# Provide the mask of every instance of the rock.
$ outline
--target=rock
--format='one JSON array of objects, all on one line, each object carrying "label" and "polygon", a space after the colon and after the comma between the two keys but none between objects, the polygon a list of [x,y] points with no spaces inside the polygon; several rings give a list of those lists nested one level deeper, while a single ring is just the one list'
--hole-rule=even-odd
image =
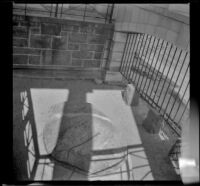
[{"label": "rock", "polygon": [[158,134],[160,130],[162,123],[162,118],[154,109],[150,109],[147,115],[147,116],[143,122],[142,125],[147,132],[153,134]]}]

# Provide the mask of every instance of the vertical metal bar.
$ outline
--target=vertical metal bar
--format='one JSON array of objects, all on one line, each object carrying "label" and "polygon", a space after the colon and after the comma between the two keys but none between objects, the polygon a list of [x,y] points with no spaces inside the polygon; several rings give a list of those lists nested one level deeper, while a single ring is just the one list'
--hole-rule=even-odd
[{"label": "vertical metal bar", "polygon": [[131,54],[133,53],[134,45],[133,43],[135,42],[133,42],[135,38],[134,36],[136,36],[132,34],[130,35],[132,39],[130,47],[130,49],[127,61],[129,62],[127,66],[127,68],[125,72],[127,72],[126,75],[126,76],[129,81],[129,74],[131,63],[131,59],[132,55]]},{"label": "vertical metal bar", "polygon": [[[143,64],[144,64],[144,62],[141,64],[141,69],[140,71],[141,73],[138,80],[137,87],[139,89],[139,82],[140,82],[140,79],[142,77],[142,69],[143,69]],[[142,54],[141,54],[141,61],[142,61],[142,57],[146,46],[146,42],[147,42],[148,36],[147,34],[144,35],[146,36],[146,40],[145,40],[145,43],[142,51]],[[144,60],[143,60],[144,61]]]},{"label": "vertical metal bar", "polygon": [[[180,76],[180,74],[182,70],[184,65],[184,62],[185,62],[188,53],[187,52],[185,56],[182,64],[180,69],[175,83],[172,92],[174,91],[175,86],[177,83]],[[170,117],[171,113],[176,101],[176,98],[177,98],[177,94],[174,100],[174,102],[172,106],[169,114]],[[186,73],[185,76],[182,78],[185,79],[186,76]],[[189,64],[187,68],[189,67]],[[171,99],[171,96],[170,96],[170,99]],[[180,90],[180,88],[179,89]],[[187,72],[187,71],[186,71]],[[183,82],[183,81],[182,81]],[[178,91],[179,92],[179,91]],[[172,95],[172,94],[171,95]]]},{"label": "vertical metal bar", "polygon": [[87,4],[85,4],[84,14],[83,19],[84,22],[85,20],[85,13],[86,15]]},{"label": "vertical metal bar", "polygon": [[[169,83],[167,88],[165,96],[166,96],[167,93],[172,80],[174,75],[179,62],[181,54],[182,54],[182,49],[180,53],[176,64],[172,75]],[[172,94],[170,94],[170,98],[168,100],[164,113],[168,112],[167,111],[168,106],[172,96]],[[175,86],[174,86],[172,91],[173,91]],[[176,81],[177,81],[177,80],[176,79]]]},{"label": "vertical metal bar", "polygon": [[122,71],[125,76],[125,71],[127,63],[126,58],[127,58],[127,54],[129,50],[130,40],[130,35],[129,32],[127,37],[128,37],[127,43],[127,47],[124,55],[123,61],[124,59],[123,65],[124,63],[122,70]]},{"label": "vertical metal bar", "polygon": [[[148,60],[147,65],[148,67],[150,58],[152,52],[155,41],[156,38],[154,36],[154,39],[151,49]],[[146,99],[146,92],[145,92],[144,91],[145,85],[146,87],[147,80],[149,76],[150,69],[149,69],[145,83],[142,91],[144,92],[144,98],[145,97]],[[151,65],[150,66],[151,68]]]},{"label": "vertical metal bar", "polygon": [[112,4],[111,12],[110,16],[109,23],[112,23],[112,19],[114,10],[114,4]]},{"label": "vertical metal bar", "polygon": [[120,72],[122,72],[123,64],[123,60],[125,52],[127,48],[127,47],[128,33],[127,35],[126,33],[126,39],[124,48],[121,61],[120,68]]},{"label": "vertical metal bar", "polygon": [[[160,38],[157,43],[155,51],[153,55],[152,62],[150,66],[150,70],[151,69],[154,61],[155,56],[159,42],[160,42]],[[153,75],[153,71],[151,75],[150,73],[150,79],[149,77],[150,81],[149,86],[147,88],[147,93],[148,95],[149,88],[151,84],[152,81],[151,80]],[[149,70],[149,72],[150,72],[150,71]]]},{"label": "vertical metal bar", "polygon": [[[171,50],[173,47],[172,43],[167,57],[167,58],[165,62],[165,64],[163,68],[162,73],[161,72],[162,76],[161,75],[160,79],[157,89],[159,86],[161,81],[161,77],[162,78],[166,67],[168,62],[169,56],[171,52]],[[161,89],[160,96],[159,94],[158,102],[156,104],[158,105],[161,95],[164,84],[163,82],[163,85]],[[165,54],[165,52],[163,56],[164,58]]]},{"label": "vertical metal bar", "polygon": [[107,18],[108,14],[109,4],[107,6],[107,10],[105,20],[105,25],[107,22]]},{"label": "vertical metal bar", "polygon": [[63,5],[62,3],[61,9],[60,18],[62,18]]},{"label": "vertical metal bar", "polygon": [[25,3],[25,17],[26,15],[27,7],[27,3]]},{"label": "vertical metal bar", "polygon": [[58,4],[56,4],[55,17],[57,17],[58,8]]},{"label": "vertical metal bar", "polygon": [[[126,67],[128,62],[127,62],[126,58],[127,59],[127,54],[129,51],[130,50],[130,40],[131,40],[131,35],[130,34],[128,34],[128,45],[127,45],[127,49],[124,57],[124,66],[122,71],[123,71],[124,74],[126,70]],[[124,75],[125,75],[125,74]]]},{"label": "vertical metal bar", "polygon": [[[158,100],[159,101],[155,104],[159,105],[158,104],[160,100],[160,98],[162,94],[163,88],[165,84],[165,82],[166,80],[170,69],[173,61],[173,58],[170,65],[170,66],[168,70],[168,72],[162,86],[161,90]],[[171,47],[169,52],[167,58],[165,65],[164,69],[163,67],[162,76],[164,72],[167,65],[168,60],[171,52],[171,50],[173,46],[171,43]],[[176,52],[175,50],[174,55]],[[174,56],[173,57],[174,59]]]},{"label": "vertical metal bar", "polygon": [[[139,37],[140,35],[139,40],[137,37],[136,41],[136,43],[138,39],[138,41],[135,51],[133,51],[134,59],[133,57],[133,62],[131,68],[132,71],[133,65],[137,65],[135,64],[137,63],[134,64],[134,61],[135,55],[138,49],[138,47],[141,37],[142,34],[138,34]],[[131,81],[135,81],[133,80],[134,70],[131,77],[130,76]]]},{"label": "vertical metal bar", "polygon": [[[150,43],[151,43],[152,36],[150,36],[148,45],[146,49],[146,54],[143,61],[145,61],[143,63],[143,67],[145,67],[144,70],[146,70],[146,66],[145,65],[144,66],[145,62],[148,52]],[[140,91],[142,88],[143,87],[141,87],[144,79],[144,75],[143,78],[141,82],[141,84],[139,88]],[[149,36],[148,35],[148,37],[149,37]],[[143,71],[143,68],[142,69]]]},{"label": "vertical metal bar", "polygon": [[129,77],[131,75],[132,67],[134,61],[132,59],[134,55],[135,45],[136,47],[135,43],[136,41],[136,37],[134,37],[135,41],[134,39],[134,45],[133,43],[134,46],[132,52],[130,61],[132,62],[130,63],[131,65],[130,64],[128,71],[129,69],[128,76]]},{"label": "vertical metal bar", "polygon": [[[142,45],[144,40],[145,34],[141,35],[143,36],[142,39],[142,40],[139,51],[138,57],[136,63],[135,67],[136,65],[136,71],[138,67],[138,71],[136,75],[135,78],[136,83],[137,82],[136,85],[138,88],[138,84],[137,80],[136,80],[139,75],[140,76],[139,72],[140,73],[139,67],[140,65],[140,56]],[[138,73],[138,76],[137,76],[137,75]]]},{"label": "vertical metal bar", "polygon": [[[162,40],[162,42],[158,55],[154,70],[153,69],[152,75],[154,75],[155,69],[157,72],[160,70],[158,69],[157,71],[156,68],[156,67],[158,63],[159,60],[158,59],[159,59],[161,50],[163,46],[164,40]],[[154,83],[151,90],[150,94],[150,98],[153,91],[155,84],[155,83]],[[158,73],[157,74],[156,72],[155,81],[156,82]],[[153,101],[155,100],[153,99],[152,99]],[[160,41],[160,40],[159,39],[159,41]]]},{"label": "vertical metal bar", "polygon": [[[163,86],[164,87],[164,85],[166,81],[168,76],[171,69],[171,67],[173,63],[175,55],[176,55],[177,47],[176,48],[176,49],[174,53],[174,55],[171,62],[170,66],[168,70],[168,72],[165,79]],[[163,105],[168,91],[169,85],[170,85],[171,81],[170,82],[168,85],[168,87],[165,93],[161,106],[159,110],[160,113],[160,109],[161,110]],[[162,89],[163,89],[163,88],[162,88]]]},{"label": "vertical metal bar", "polygon": [[127,65],[124,72],[125,72],[126,77],[129,79],[128,75],[129,67],[131,63],[130,59],[129,61],[131,52],[133,45],[132,46],[133,42],[134,39],[133,34],[130,34],[130,45],[128,54],[127,59]]},{"label": "vertical metal bar", "polygon": [[51,17],[53,4],[51,4],[50,17]]},{"label": "vertical metal bar", "polygon": [[[187,108],[188,102],[189,104],[189,100],[188,98],[187,104],[186,104],[183,112],[178,122],[178,124],[179,124],[183,116],[183,115],[185,112]],[[188,82],[188,84],[189,84],[189,83]],[[187,85],[187,87],[188,87],[188,86]],[[186,89],[187,89],[187,88],[186,87]]]},{"label": "vertical metal bar", "polygon": [[[162,77],[162,73],[164,72],[164,68],[166,67],[163,67],[163,70],[158,81],[158,84],[154,95],[153,100],[154,100],[157,93],[158,88]],[[167,48],[169,43],[167,41],[166,45],[162,58],[160,62],[159,69],[160,69],[165,55],[166,51]],[[158,69],[156,76],[157,78],[158,74],[159,70]],[[167,60],[166,62],[165,66],[167,64]]]},{"label": "vertical metal bar", "polygon": [[[173,119],[174,121],[175,119],[181,105],[183,101],[183,99],[185,95],[187,89],[189,85],[189,80],[188,83],[186,87],[183,95],[180,102],[178,107],[177,110],[177,111]],[[178,123],[179,123],[179,122],[178,121]]]}]

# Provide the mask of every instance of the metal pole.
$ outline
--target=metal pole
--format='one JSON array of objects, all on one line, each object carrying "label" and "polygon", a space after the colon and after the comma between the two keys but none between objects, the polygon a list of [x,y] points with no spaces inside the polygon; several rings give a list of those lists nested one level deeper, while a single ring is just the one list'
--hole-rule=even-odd
[{"label": "metal pole", "polygon": [[58,4],[56,4],[56,5],[55,17],[57,17],[58,8]]},{"label": "metal pole", "polygon": [[114,10],[114,4],[112,4],[111,12],[110,16],[109,23],[112,23],[112,19]]}]

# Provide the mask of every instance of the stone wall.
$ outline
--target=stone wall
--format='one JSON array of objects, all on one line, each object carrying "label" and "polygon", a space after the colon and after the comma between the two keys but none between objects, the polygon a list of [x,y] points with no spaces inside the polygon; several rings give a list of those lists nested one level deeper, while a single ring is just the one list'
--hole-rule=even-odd
[{"label": "stone wall", "polygon": [[100,68],[103,61],[103,54],[106,47],[107,39],[109,39],[113,25],[109,25],[97,23],[76,21],[65,20],[47,17],[24,16],[20,15],[13,15],[13,64],[17,65],[38,66],[68,67],[91,68]]}]

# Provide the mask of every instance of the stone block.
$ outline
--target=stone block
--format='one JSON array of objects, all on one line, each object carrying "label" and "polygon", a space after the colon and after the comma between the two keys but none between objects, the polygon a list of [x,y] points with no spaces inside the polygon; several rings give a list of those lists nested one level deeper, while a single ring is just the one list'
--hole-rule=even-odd
[{"label": "stone block", "polygon": [[88,35],[88,43],[95,44],[104,44],[105,42],[105,37],[102,35]]},{"label": "stone block", "polygon": [[50,36],[38,35],[31,35],[30,42],[30,46],[34,48],[51,48],[51,38]]},{"label": "stone block", "polygon": [[13,29],[13,36],[24,38],[27,38],[28,36],[28,31],[26,27],[18,27],[14,26]]},{"label": "stone block", "polygon": [[67,37],[53,37],[52,46],[53,49],[63,49],[67,50],[68,48],[68,44]]},{"label": "stone block", "polygon": [[73,51],[72,54],[72,58],[78,58],[87,59],[91,59],[93,55],[93,53],[92,52],[84,51]]},{"label": "stone block", "polygon": [[43,23],[41,25],[41,32],[42,34],[53,35],[60,35],[61,29],[61,25],[59,24]]},{"label": "stone block", "polygon": [[76,24],[74,24],[70,22],[71,23],[69,23],[62,25],[62,30],[64,31],[75,32],[79,32],[80,28],[80,26]]},{"label": "stone block", "polygon": [[52,50],[42,50],[41,61],[43,66],[44,65],[52,65],[53,64],[52,57]]},{"label": "stone block", "polygon": [[63,65],[67,66],[71,65],[71,52],[69,51],[65,51],[53,50],[52,53],[52,61],[53,65]]},{"label": "stone block", "polygon": [[35,56],[31,55],[30,57],[29,55],[29,64],[39,65],[40,63],[40,56]]},{"label": "stone block", "polygon": [[13,64],[28,64],[28,55],[13,55]]},{"label": "stone block", "polygon": [[95,52],[94,57],[94,59],[101,59],[102,55],[102,53],[100,52]]},{"label": "stone block", "polygon": [[85,22],[81,23],[81,25],[80,32],[85,33],[95,34],[96,28],[95,29],[95,24],[93,23],[88,23]]},{"label": "stone block", "polygon": [[122,95],[123,99],[127,105],[133,106],[137,106],[139,103],[139,96],[138,92],[137,92],[135,87],[131,84],[128,84],[125,90],[122,91]]},{"label": "stone block", "polygon": [[100,60],[84,60],[84,67],[92,67],[96,68],[100,67]]},{"label": "stone block", "polygon": [[27,48],[14,47],[13,49],[13,53],[16,54],[29,54],[36,55],[40,55],[40,50],[39,49],[35,49]]},{"label": "stone block", "polygon": [[72,59],[72,66],[82,67],[83,61],[80,59]]},{"label": "stone block", "polygon": [[31,29],[31,34],[40,34],[40,28],[38,27],[33,27],[29,28]]},{"label": "stone block", "polygon": [[68,43],[68,50],[79,50],[80,46],[79,48],[79,44],[72,43]]},{"label": "stone block", "polygon": [[70,42],[85,43],[87,40],[87,36],[88,35],[84,34],[73,33],[69,35],[69,42]]},{"label": "stone block", "polygon": [[13,46],[22,47],[27,47],[28,45],[28,40],[23,38],[13,38]]},{"label": "stone block", "polygon": [[98,45],[92,44],[81,44],[80,46],[80,50],[86,50],[91,51],[102,52],[104,48],[104,45],[102,45],[96,44]]},{"label": "stone block", "polygon": [[150,109],[147,115],[147,116],[143,122],[142,125],[147,132],[153,134],[158,134],[160,130],[162,122],[162,118],[158,112],[153,109]]}]

